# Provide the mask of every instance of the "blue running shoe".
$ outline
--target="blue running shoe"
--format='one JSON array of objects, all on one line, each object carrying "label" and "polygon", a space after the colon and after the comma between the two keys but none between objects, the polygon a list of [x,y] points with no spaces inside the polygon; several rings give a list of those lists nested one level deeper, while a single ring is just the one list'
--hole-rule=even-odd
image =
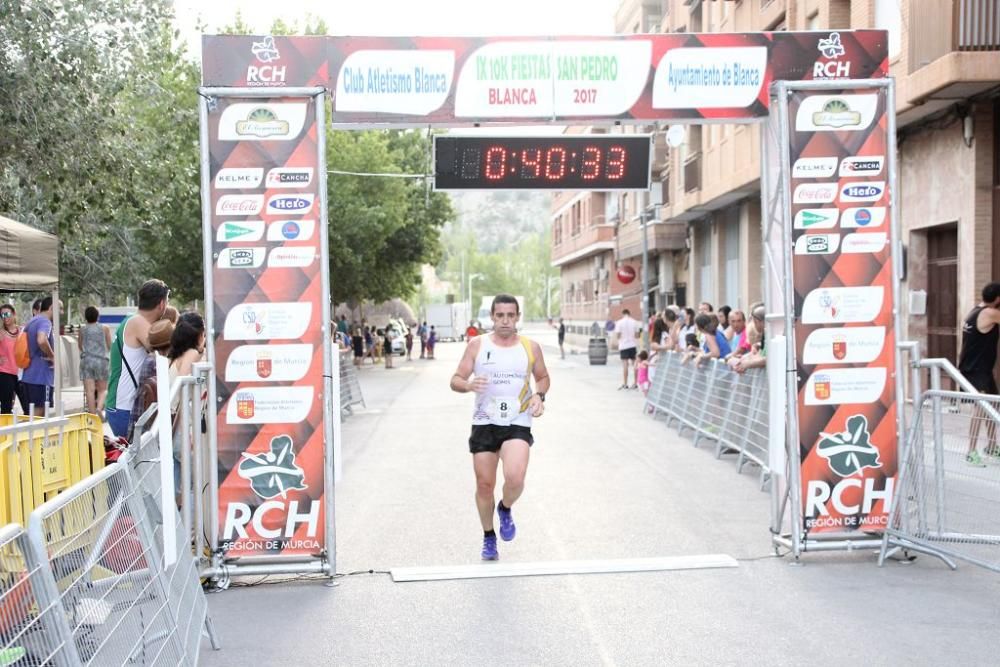
[{"label": "blue running shoe", "polygon": [[494,561],[499,559],[499,555],[497,547],[497,540],[495,535],[491,536],[484,536],[483,545],[481,556],[483,560]]},{"label": "blue running shoe", "polygon": [[497,511],[500,520],[499,533],[501,538],[505,541],[509,541],[513,540],[516,534],[516,527],[512,517],[511,510],[505,510],[501,507],[501,503],[498,502]]}]

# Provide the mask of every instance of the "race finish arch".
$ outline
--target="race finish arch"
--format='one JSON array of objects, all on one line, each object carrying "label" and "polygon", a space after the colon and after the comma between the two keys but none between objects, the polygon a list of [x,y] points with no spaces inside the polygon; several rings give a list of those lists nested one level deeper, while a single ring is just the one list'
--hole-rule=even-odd
[{"label": "race finish arch", "polygon": [[[209,539],[213,554],[207,575],[300,572],[335,573],[334,472],[339,465],[339,401],[331,347],[325,157],[326,116],[335,129],[487,125],[640,125],[654,123],[760,123],[763,135],[762,187],[772,433],[773,538],[795,552],[879,542],[890,504],[902,428],[897,410],[899,243],[895,207],[894,109],[885,31],[842,31],[536,38],[204,36],[201,114],[203,233],[209,357],[217,375],[210,387]],[[565,136],[454,142],[439,136],[436,148],[438,188],[648,189],[648,136],[581,137],[577,148]]]}]

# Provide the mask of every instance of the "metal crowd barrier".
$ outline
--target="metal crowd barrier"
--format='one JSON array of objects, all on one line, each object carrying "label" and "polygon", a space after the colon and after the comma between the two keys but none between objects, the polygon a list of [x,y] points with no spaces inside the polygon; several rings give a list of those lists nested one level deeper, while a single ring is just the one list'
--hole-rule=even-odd
[{"label": "metal crowd barrier", "polygon": [[[938,557],[954,570],[956,558],[1000,573],[1000,396],[932,389],[919,395],[908,439],[900,454],[901,464],[888,525],[884,535],[880,565],[891,552],[901,549],[921,552]],[[967,461],[970,452],[975,452],[983,463]]]},{"label": "metal crowd barrier", "polygon": [[357,370],[352,361],[353,357],[351,350],[346,350],[339,353],[341,409],[343,415],[351,415],[354,404],[366,407],[360,385]]},{"label": "metal crowd barrier", "polygon": [[693,360],[681,364],[682,355],[674,352],[660,353],[646,401],[646,410],[655,416],[664,415],[668,426],[675,422],[679,434],[690,428],[695,447],[704,439],[714,441],[716,459],[727,453],[737,453],[737,471],[741,472],[748,461],[760,467],[760,485],[762,490],[769,477],[768,460],[768,389],[765,369],[751,369],[739,375],[722,361],[711,360],[696,367]]},{"label": "metal crowd barrier", "polygon": [[[216,650],[218,646],[199,578],[199,561],[192,549],[192,526],[172,507],[175,540],[165,540],[161,498],[160,445],[156,428],[143,429],[157,413],[155,404],[139,421],[132,445],[117,462],[95,472],[35,509],[28,518],[26,535],[18,525],[0,530],[0,665],[197,665],[203,630]],[[181,392],[183,420],[200,439],[201,386],[206,378],[202,371],[196,377],[180,378],[172,390]],[[190,467],[190,447],[181,447],[183,466]],[[169,559],[163,548],[168,541],[175,545]]]}]

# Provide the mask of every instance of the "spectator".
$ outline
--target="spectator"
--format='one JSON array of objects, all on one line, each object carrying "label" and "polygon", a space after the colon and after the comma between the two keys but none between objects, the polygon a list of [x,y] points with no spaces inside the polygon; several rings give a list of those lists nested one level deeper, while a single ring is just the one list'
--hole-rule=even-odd
[{"label": "spectator", "polygon": [[107,391],[109,371],[109,352],[111,344],[111,333],[108,327],[98,322],[99,312],[95,306],[87,306],[84,315],[86,324],[78,330],[78,341],[80,353],[80,375],[84,388],[85,409],[88,413],[100,415],[99,410],[103,408],[105,398]]},{"label": "spectator", "polygon": [[375,361],[374,358],[374,341],[372,333],[372,330],[367,327],[363,327],[364,343],[365,356],[371,358],[374,366]]},{"label": "spectator", "polygon": [[437,340],[437,335],[436,330],[434,325],[430,326],[427,338],[427,359],[434,359],[434,350]]},{"label": "spectator", "polygon": [[698,314],[708,314],[713,312],[713,307],[711,303],[707,302],[701,302],[698,307]]},{"label": "spectator", "polygon": [[426,358],[426,349],[428,337],[428,333],[429,333],[426,321],[423,321],[421,325],[418,327],[417,334],[420,340],[420,351],[421,349],[420,358],[422,359]]},{"label": "spectator", "polygon": [[637,336],[640,324],[632,318],[628,309],[623,309],[621,318],[615,323],[614,331],[620,358],[622,362],[623,381],[618,390],[628,389],[628,373],[630,364],[633,364],[633,389],[638,388],[638,382],[634,365],[637,358]]},{"label": "spectator", "polygon": [[643,350],[637,354],[636,374],[637,384],[645,396],[648,392],[650,386],[649,363],[649,355],[647,351]]},{"label": "spectator", "polygon": [[667,308],[663,313],[658,323],[659,336],[654,335],[654,339],[651,343],[651,347],[655,353],[676,350],[680,350],[681,346],[680,325],[677,314],[673,309]]},{"label": "spectator", "polygon": [[373,363],[376,363],[382,360],[383,350],[384,330],[378,329],[373,325],[372,327],[374,351],[374,356]]},{"label": "spectator", "polygon": [[355,327],[354,332],[351,338],[351,344],[353,352],[353,358],[354,364],[358,369],[362,366],[364,355],[365,357],[365,338],[360,327]]},{"label": "spectator", "polygon": [[383,334],[383,346],[385,365],[385,369],[390,369],[394,366],[392,365],[393,357],[392,342],[394,337],[392,327],[387,325]]},{"label": "spectator", "polygon": [[[203,358],[207,337],[204,320],[198,312],[185,312],[180,316],[171,336],[168,357],[170,361],[169,372],[170,383],[172,387],[177,378],[192,375],[193,365]],[[186,433],[179,427],[180,391],[172,396],[170,405],[173,428],[173,449],[175,484],[175,489],[180,489],[182,452],[186,448],[190,448],[191,432]],[[201,427],[190,422],[189,428]]]},{"label": "spectator", "polygon": [[110,373],[105,407],[106,419],[114,435],[126,438],[132,418],[131,412],[135,395],[139,387],[137,373],[145,359],[149,348],[148,337],[150,326],[167,314],[170,290],[162,281],[154,279],[145,282],[138,290],[138,312],[125,319],[118,327],[111,346]]},{"label": "spectator", "polygon": [[479,334],[479,330],[474,321],[470,321],[469,325],[466,330],[465,335],[466,339],[469,340],[478,336]]},{"label": "spectator", "polygon": [[52,328],[53,308],[53,297],[46,297],[41,300],[39,313],[25,325],[30,359],[30,365],[23,371],[22,380],[26,402],[34,407],[34,415],[44,415],[47,407],[53,407],[54,364],[54,341]]},{"label": "spectator", "polygon": [[724,333],[730,326],[729,320],[730,314],[732,311],[731,307],[727,305],[723,305],[718,310],[717,314],[719,321],[719,327]]},{"label": "spectator", "polygon": [[412,361],[412,351],[414,339],[412,328],[408,325],[407,325],[405,337],[405,341],[406,357],[407,361]]},{"label": "spectator", "polygon": [[729,345],[719,327],[717,317],[711,314],[701,313],[696,318],[696,325],[699,331],[704,336],[701,351],[696,358],[696,364],[700,364],[707,359],[722,359],[729,355],[731,351]]},{"label": "spectator", "polygon": [[0,307],[0,319],[2,319],[2,328],[0,328],[0,414],[12,414],[19,381],[18,376],[19,369],[16,362],[14,351],[15,342],[21,330],[17,322],[16,310],[13,305],[5,304]]},{"label": "spectator", "polygon": [[127,437],[127,441],[133,441],[135,424],[144,413],[152,404],[157,402],[156,359],[157,355],[166,356],[170,348],[171,338],[176,325],[168,318],[164,317],[151,325],[147,339],[149,346],[149,350],[138,372],[137,377],[139,388],[136,392],[130,412],[130,421]]},{"label": "spectator", "polygon": [[686,341],[689,334],[696,334],[695,319],[696,314],[694,310],[690,308],[685,308],[683,321],[680,333],[681,339]]},{"label": "spectator", "polygon": [[766,354],[764,348],[764,329],[765,309],[763,305],[757,303],[751,310],[752,315],[743,334],[740,339],[739,347],[730,358],[728,363],[736,372],[742,373],[752,368],[761,368],[766,366]]},{"label": "spectator", "polygon": [[36,299],[32,304],[32,318],[36,316],[40,313],[41,309],[42,299]]},{"label": "spectator", "polygon": [[729,315],[728,319],[729,323],[728,327],[724,332],[727,340],[735,352],[739,339],[746,330],[746,319],[744,313],[740,310],[734,310]]},{"label": "spectator", "polygon": [[174,307],[169,305],[165,308],[161,319],[165,319],[175,326],[179,318],[179,311]]},{"label": "spectator", "polygon": [[337,324],[337,331],[342,334],[347,334],[349,330],[349,327],[346,316],[347,315],[341,314],[340,319]]},{"label": "spectator", "polygon": [[[688,333],[685,337],[685,352],[690,353],[697,354],[699,349],[699,345],[697,335],[693,333]],[[686,362],[687,357],[685,357]]]},{"label": "spectator", "polygon": [[557,331],[557,338],[558,344],[560,351],[561,358],[565,359],[564,345],[566,332],[566,328],[563,317],[559,317],[559,325]]}]

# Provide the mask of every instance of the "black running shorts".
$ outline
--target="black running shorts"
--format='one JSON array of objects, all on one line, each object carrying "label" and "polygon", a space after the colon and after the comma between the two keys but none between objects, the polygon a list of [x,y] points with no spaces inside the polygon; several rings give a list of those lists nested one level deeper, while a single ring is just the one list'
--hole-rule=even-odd
[{"label": "black running shorts", "polygon": [[497,453],[504,442],[511,440],[524,440],[531,446],[534,442],[530,427],[518,425],[505,426],[490,424],[484,425],[473,425],[469,440],[469,449],[471,453],[491,452]]},{"label": "black running shorts", "polygon": [[620,360],[635,360],[637,357],[637,348],[633,347],[632,348],[620,349]]},{"label": "black running shorts", "polygon": [[995,379],[990,371],[970,374],[964,374],[967,380],[981,393],[995,395],[999,393]]}]

